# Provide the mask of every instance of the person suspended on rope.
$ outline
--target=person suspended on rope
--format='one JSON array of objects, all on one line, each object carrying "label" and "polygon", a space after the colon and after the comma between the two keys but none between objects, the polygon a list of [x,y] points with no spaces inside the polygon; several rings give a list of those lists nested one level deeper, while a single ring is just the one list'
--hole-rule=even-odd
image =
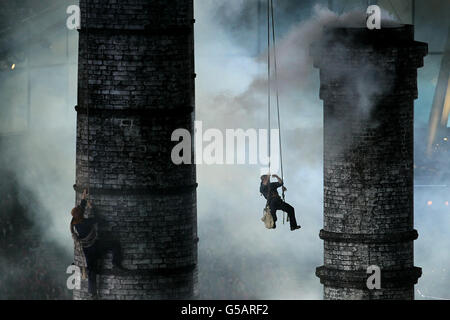
[{"label": "person suspended on rope", "polygon": [[282,187],[283,192],[287,190],[284,185],[283,180],[279,176],[275,174],[271,176],[279,180],[276,182],[270,182],[270,175],[262,175],[261,177],[260,192],[265,198],[270,209],[274,222],[274,228],[276,227],[276,223],[277,219],[276,212],[277,210],[281,210],[287,213],[289,219],[291,232],[300,228],[296,221],[295,214],[295,209],[290,205],[283,200],[278,193],[277,189]]},{"label": "person suspended on rope", "polygon": [[[82,196],[81,203],[71,210],[72,219],[70,225],[70,229],[74,240],[80,244],[85,257],[88,273],[88,291],[92,298],[97,298],[97,287],[96,276],[98,273],[98,260],[105,255],[108,251],[112,251],[113,256],[112,261],[113,266],[118,270],[125,270],[121,264],[122,260],[120,244],[116,241],[102,241],[98,236],[98,227],[99,219],[94,216],[91,201],[87,200],[88,195],[86,190],[84,190]],[[88,215],[87,219],[84,215]]]}]

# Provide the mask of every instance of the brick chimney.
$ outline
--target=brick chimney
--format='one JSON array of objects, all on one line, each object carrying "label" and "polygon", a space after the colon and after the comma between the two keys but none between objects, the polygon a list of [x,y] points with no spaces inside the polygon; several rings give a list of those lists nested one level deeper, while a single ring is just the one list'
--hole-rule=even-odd
[{"label": "brick chimney", "polygon": [[[99,299],[188,299],[197,295],[197,254],[196,171],[194,165],[174,165],[171,160],[171,150],[176,143],[171,141],[171,133],[178,128],[185,128],[193,134],[194,110],[194,67],[193,0],[100,0],[94,1],[80,0],[81,16],[81,29],[79,33],[79,81],[77,115],[76,200],[78,205],[83,189],[90,185],[91,199],[96,210],[96,215],[105,221],[100,225],[99,235],[102,240],[118,240],[123,250],[125,273],[112,269],[110,253],[103,259],[98,281]],[[87,299],[87,281],[83,280],[81,290],[74,290],[74,299]],[[79,252],[74,252],[77,265],[84,265]]]},{"label": "brick chimney", "polygon": [[[414,30],[412,25],[397,25],[375,30],[364,28],[330,28],[325,30],[323,41],[312,46],[315,67],[320,69],[320,94],[324,107],[324,228],[320,232],[320,238],[324,240],[324,265],[316,269],[316,273],[324,287],[324,299],[414,299],[414,286],[421,274],[421,269],[414,266],[413,241],[419,236],[413,225],[413,170],[414,100],[418,97],[417,82],[417,68],[421,67],[428,48],[426,44],[414,41]],[[381,289],[369,290],[366,283],[371,274],[367,274],[367,268],[374,265],[381,269]]]}]

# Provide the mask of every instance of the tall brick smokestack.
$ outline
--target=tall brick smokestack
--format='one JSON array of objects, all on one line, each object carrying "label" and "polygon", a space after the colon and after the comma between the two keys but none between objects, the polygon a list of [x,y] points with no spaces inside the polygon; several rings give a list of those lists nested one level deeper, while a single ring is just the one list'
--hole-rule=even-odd
[{"label": "tall brick smokestack", "polygon": [[[419,236],[413,225],[413,144],[414,100],[418,97],[417,82],[417,68],[421,67],[428,48],[426,44],[414,41],[414,28],[409,25],[397,25],[371,31],[366,28],[330,28],[326,30],[324,40],[312,46],[315,66],[319,68],[321,81],[320,96],[324,105],[324,228],[320,233],[320,238],[324,240],[324,265],[316,269],[316,273],[324,287],[324,299],[414,299],[414,286],[421,274],[421,269],[413,266],[413,241]],[[367,286],[367,267],[377,265],[381,271],[381,289],[369,290]]]},{"label": "tall brick smokestack", "polygon": [[[79,204],[82,191],[90,185],[91,198],[98,217],[103,221],[99,226],[99,235],[102,240],[118,240],[122,248],[126,271],[118,271],[111,267],[111,254],[103,257],[98,278],[99,299],[183,299],[196,297],[197,291],[197,252],[196,173],[194,165],[174,165],[171,159],[171,151],[176,142],[171,142],[171,133],[178,128],[185,128],[193,134],[194,110],[194,85],[193,0],[95,0],[80,0],[82,21],[79,36],[79,79],[77,117],[76,199]],[[74,290],[74,299],[87,299],[87,281],[82,281],[81,290]],[[83,265],[82,256],[76,250],[74,259],[78,265]]]}]

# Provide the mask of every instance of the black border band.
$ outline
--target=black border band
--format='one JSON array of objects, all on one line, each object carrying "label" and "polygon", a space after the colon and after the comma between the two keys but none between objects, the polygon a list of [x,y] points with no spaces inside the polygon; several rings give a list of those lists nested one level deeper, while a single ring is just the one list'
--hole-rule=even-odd
[{"label": "black border band", "polygon": [[409,231],[385,234],[358,234],[340,233],[325,231],[323,228],[320,232],[319,236],[322,240],[334,242],[354,243],[369,244],[389,243],[393,243],[413,241],[418,238],[418,232],[414,229]]},{"label": "black border band", "polygon": [[[109,117],[113,116],[120,117],[127,117],[131,116],[152,118],[173,116],[180,117],[178,116],[190,115],[194,110],[194,106],[182,106],[177,108],[163,109],[111,109],[89,108],[89,116],[100,116]],[[81,107],[77,105],[74,110],[79,114],[87,115],[87,108]]]},{"label": "black border band", "polygon": [[[118,189],[106,188],[89,188],[91,194],[98,195],[105,195],[114,196],[129,195],[133,196],[146,195],[172,195],[187,194],[195,191],[198,187],[198,183],[190,185],[167,187],[153,187],[131,188],[122,188]],[[88,187],[84,186],[79,186],[75,184],[73,187],[76,192],[82,193]]]},{"label": "black border band", "polygon": [[[370,275],[363,270],[351,271],[341,270],[329,268],[325,266],[316,268],[316,276],[320,278],[320,282],[325,286],[336,287],[362,289],[370,290],[367,287],[367,280]],[[410,268],[397,270],[385,270],[381,269],[381,289],[390,288],[402,288],[415,285],[422,274],[422,269],[418,267],[414,267]]]},{"label": "black border band", "polygon": [[194,271],[197,266],[195,263],[190,265],[173,268],[166,268],[144,269],[124,270],[110,269],[106,269],[100,270],[99,275],[102,276],[170,276],[175,275],[188,274]]}]

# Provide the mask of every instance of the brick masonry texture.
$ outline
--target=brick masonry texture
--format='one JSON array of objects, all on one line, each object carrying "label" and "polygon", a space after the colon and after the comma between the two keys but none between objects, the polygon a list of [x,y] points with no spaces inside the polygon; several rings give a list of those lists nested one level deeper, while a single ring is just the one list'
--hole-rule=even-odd
[{"label": "brick masonry texture", "polygon": [[[80,0],[82,20],[79,41],[79,68],[76,165],[76,200],[78,205],[83,189],[89,185],[96,216],[100,217],[99,236],[104,241],[119,240],[123,253],[125,272],[112,269],[110,252],[101,261],[101,271],[98,277],[99,299],[184,299],[197,297],[197,241],[196,174],[195,165],[174,165],[171,160],[171,152],[176,143],[171,141],[172,132],[181,127],[193,133],[195,90],[193,21],[193,0],[164,1],[160,0]],[[83,280],[81,290],[74,290],[74,299],[87,299],[87,280]],[[84,262],[79,252],[75,251],[76,265],[83,266]]]},{"label": "brick masonry texture", "polygon": [[[414,101],[417,97],[417,69],[423,65],[423,58],[427,53],[427,45],[414,41],[413,26],[399,26],[372,31],[364,28],[333,28],[326,31],[324,40],[311,46],[315,66],[319,68],[321,83],[320,96],[324,103],[324,228],[320,236],[324,241],[324,265],[315,271],[324,285],[324,299],[414,299],[414,285],[421,273],[420,268],[414,267],[413,242],[417,235],[413,225],[413,147]],[[365,272],[371,264],[381,267],[381,290],[370,290],[365,286],[368,276]]]}]

